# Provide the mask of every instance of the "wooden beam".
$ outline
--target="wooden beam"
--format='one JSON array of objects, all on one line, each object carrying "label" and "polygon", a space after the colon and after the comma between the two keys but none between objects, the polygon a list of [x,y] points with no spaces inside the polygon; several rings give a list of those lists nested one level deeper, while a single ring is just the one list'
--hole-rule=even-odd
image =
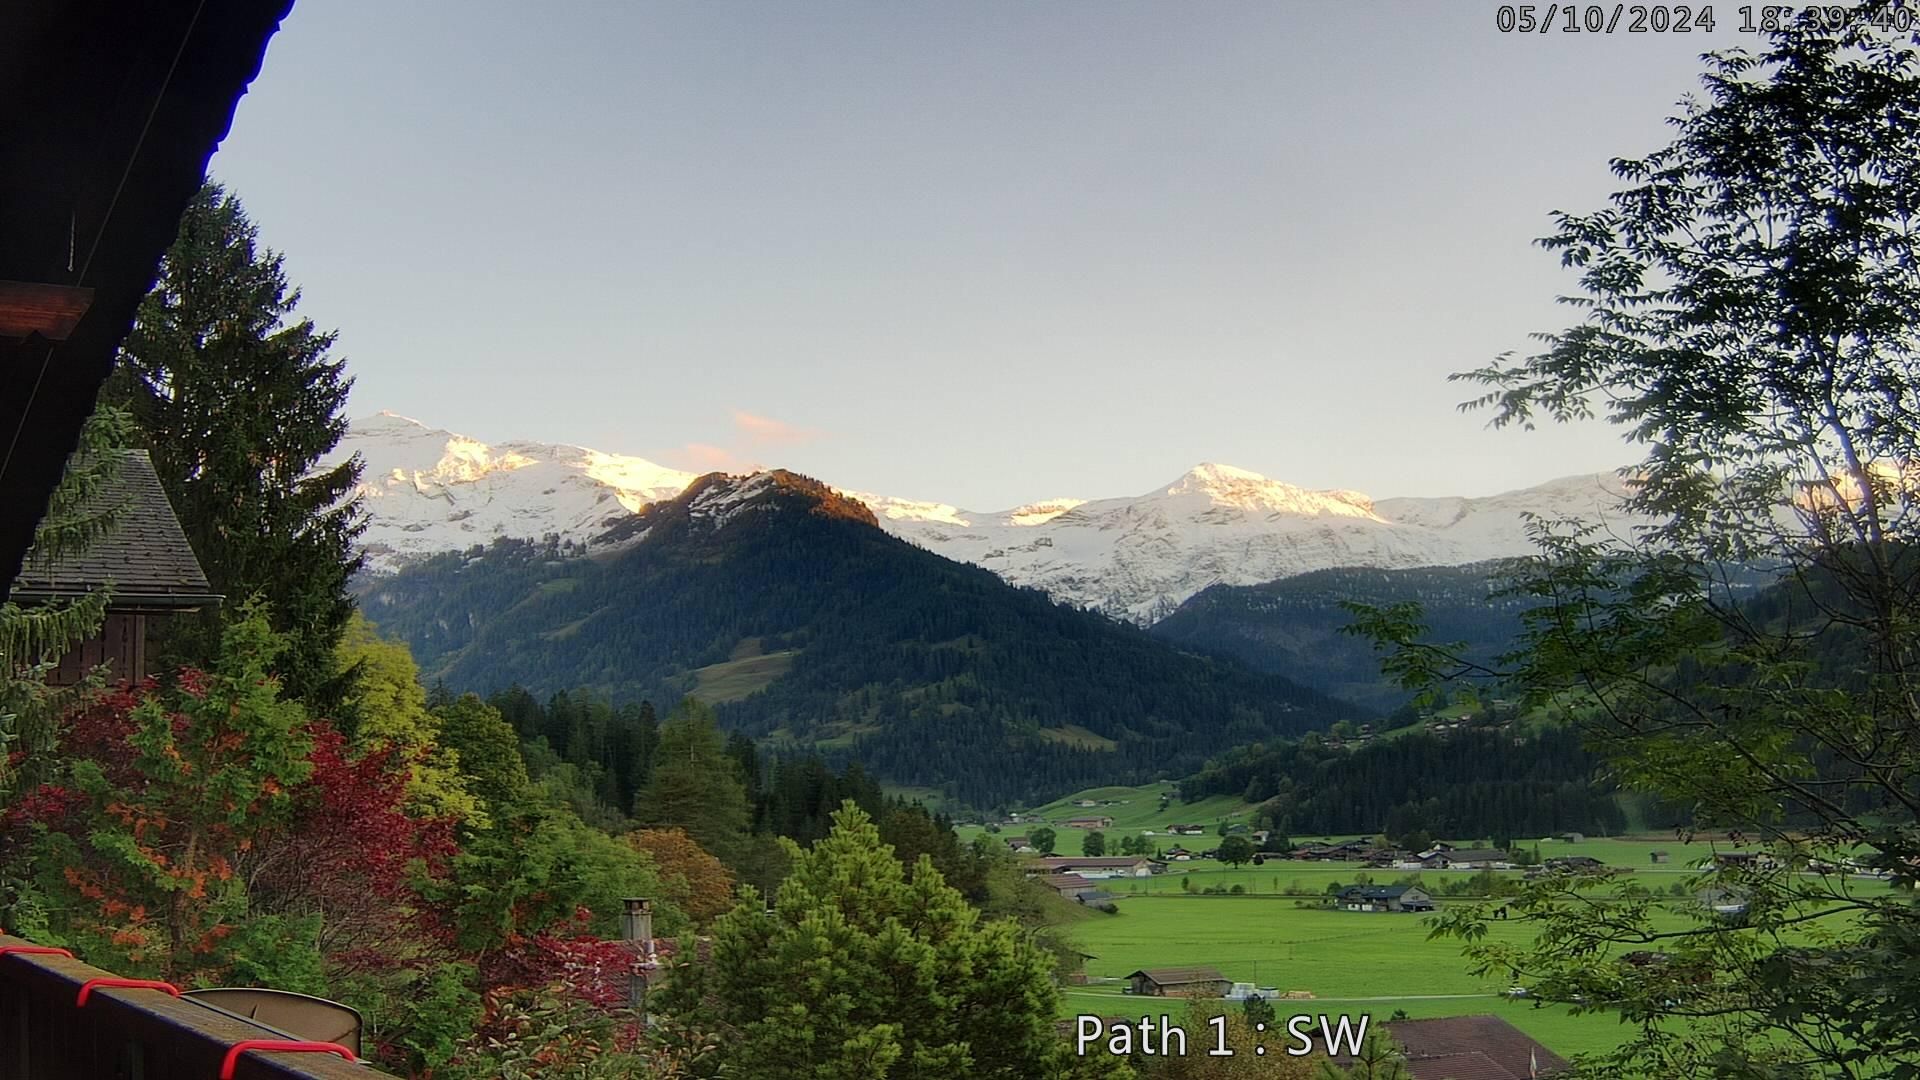
[{"label": "wooden beam", "polygon": [[94,292],[89,288],[0,280],[0,336],[22,338],[37,333],[51,341],[65,341],[92,303]]}]

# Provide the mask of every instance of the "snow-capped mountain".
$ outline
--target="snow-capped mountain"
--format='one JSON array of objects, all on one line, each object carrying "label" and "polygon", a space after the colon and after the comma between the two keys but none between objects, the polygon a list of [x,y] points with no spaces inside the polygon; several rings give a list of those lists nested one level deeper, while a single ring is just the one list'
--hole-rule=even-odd
[{"label": "snow-capped mountain", "polygon": [[[946,504],[847,491],[872,509],[881,528],[943,556],[990,568],[1012,583],[1040,587],[1059,600],[1149,624],[1210,584],[1255,584],[1313,570],[1347,566],[1394,568],[1462,564],[1529,552],[1524,514],[1596,520],[1623,533],[1637,523],[1616,509],[1624,484],[1611,474],[1576,476],[1489,497],[1371,499],[1351,490],[1310,491],[1227,465],[1202,464],[1170,484],[1134,497],[1085,500],[1065,497],[984,514]],[[336,454],[361,453],[367,462],[360,488],[371,522],[363,541],[374,569],[393,569],[409,557],[486,542],[495,536],[539,537],[553,532],[582,544],[600,537],[644,505],[680,494],[696,477],[640,459],[564,445],[509,443],[493,446],[389,413],[355,422]]]},{"label": "snow-capped mountain", "polygon": [[889,531],[938,553],[992,569],[1011,582],[1040,587],[1058,600],[1151,624],[1210,584],[1251,585],[1318,569],[1353,566],[1392,568],[1463,564],[1531,552],[1524,515],[1581,518],[1625,531],[1637,523],[1616,509],[1625,486],[1612,474],[1566,477],[1532,488],[1481,498],[1402,498],[1377,501],[1347,490],[1310,491],[1231,466],[1204,463],[1163,488],[1134,497],[1090,501],[1060,500],[1005,512],[978,514],[952,507],[862,495]]},{"label": "snow-capped mountain", "polygon": [[393,570],[408,558],[485,543],[499,536],[538,538],[552,532],[581,543],[650,503],[678,495],[697,475],[670,469],[640,458],[606,453],[571,445],[511,442],[493,446],[388,411],[353,422],[328,462],[359,452],[365,464],[358,489],[370,523],[361,540],[372,570]]}]

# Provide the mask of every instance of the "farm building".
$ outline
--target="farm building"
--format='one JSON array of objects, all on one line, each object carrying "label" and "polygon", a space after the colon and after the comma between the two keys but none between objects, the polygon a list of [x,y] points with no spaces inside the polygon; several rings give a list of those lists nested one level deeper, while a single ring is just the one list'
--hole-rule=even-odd
[{"label": "farm building", "polygon": [[[1520,1080],[1532,1077],[1546,1078],[1561,1075],[1570,1070],[1567,1062],[1499,1016],[1471,1015],[1429,1019],[1393,1021],[1385,1029],[1404,1054],[1402,1065],[1409,1080]],[[1335,1065],[1351,1065],[1351,1057],[1335,1057]]]},{"label": "farm building", "polygon": [[1170,826],[1167,831],[1175,835],[1204,835],[1207,831],[1204,826],[1195,824],[1175,824]]},{"label": "farm building", "polygon": [[1010,851],[1014,853],[1032,853],[1036,850],[1033,846],[1029,837],[1024,835],[1003,838],[1005,843]]},{"label": "farm building", "polygon": [[1430,869],[1510,869],[1513,865],[1509,853],[1494,849],[1462,849],[1438,851],[1422,858],[1423,867]]},{"label": "farm building", "polygon": [[1435,909],[1431,895],[1417,886],[1356,886],[1349,887],[1337,895],[1337,903],[1341,910],[1363,912],[1429,912]]},{"label": "farm building", "polygon": [[1066,827],[1084,829],[1104,829],[1112,827],[1114,818],[1106,816],[1098,816],[1094,817],[1080,817],[1068,819],[1065,823]]},{"label": "farm building", "polygon": [[1030,861],[1025,868],[1029,874],[1052,874],[1072,873],[1091,878],[1114,877],[1147,877],[1153,872],[1153,862],[1145,857],[1046,857]]},{"label": "farm building", "polygon": [[1229,990],[1233,983],[1212,966],[1138,970],[1128,975],[1130,993],[1138,995],[1223,997]]},{"label": "farm building", "polygon": [[1079,874],[1064,873],[1048,875],[1039,880],[1066,898],[1073,899],[1084,893],[1094,891],[1096,886],[1094,881]]}]

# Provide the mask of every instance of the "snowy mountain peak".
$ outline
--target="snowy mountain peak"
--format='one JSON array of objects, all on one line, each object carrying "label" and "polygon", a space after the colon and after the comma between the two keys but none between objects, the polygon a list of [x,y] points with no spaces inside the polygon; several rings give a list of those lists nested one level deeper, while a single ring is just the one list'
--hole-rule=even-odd
[{"label": "snowy mountain peak", "polygon": [[1326,515],[1378,519],[1374,512],[1372,501],[1359,493],[1344,490],[1312,491],[1266,477],[1253,471],[1217,463],[1201,463],[1166,488],[1161,493],[1174,498],[1199,496],[1216,505],[1259,513],[1315,516]]},{"label": "snowy mountain peak", "polygon": [[784,506],[862,520],[936,553],[991,569],[1013,583],[1041,588],[1059,600],[1148,624],[1210,584],[1256,584],[1313,570],[1357,566],[1388,568],[1463,564],[1531,552],[1525,515],[1581,518],[1624,531],[1638,523],[1617,509],[1626,482],[1607,474],[1559,478],[1532,488],[1484,497],[1371,499],[1358,491],[1305,489],[1229,465],[1204,463],[1163,487],[1133,498],[1043,500],[1000,512],[978,513],[949,504],[843,491],[779,469],[738,476],[685,473],[639,458],[568,445],[527,442],[487,443],[388,411],[355,421],[330,461],[360,452],[367,464],[359,490],[371,524],[362,541],[372,570],[392,570],[413,556],[472,547],[502,536],[537,538],[550,534],[592,545],[639,542],[657,522],[679,517],[717,533],[748,511]]},{"label": "snowy mountain peak", "polygon": [[362,541],[372,569],[392,569],[406,558],[487,543],[497,537],[538,537],[550,533],[581,539],[601,531],[608,521],[685,490],[696,474],[666,468],[641,458],[606,453],[572,445],[518,441],[494,445],[387,410],[352,422],[347,435],[322,464],[332,464],[358,452],[365,463],[358,491],[370,522]]}]

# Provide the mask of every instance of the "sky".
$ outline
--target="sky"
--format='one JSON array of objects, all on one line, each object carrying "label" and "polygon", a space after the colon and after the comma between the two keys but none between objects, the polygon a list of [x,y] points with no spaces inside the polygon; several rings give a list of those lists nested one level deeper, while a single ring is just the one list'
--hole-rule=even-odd
[{"label": "sky", "polygon": [[1717,33],[1500,33],[1496,4],[973,0],[572,2],[301,0],[275,39],[211,171],[240,197],[355,377],[351,415],[391,410],[481,439],[570,442],[696,470],[781,465],[851,489],[992,510],[1046,498],[1140,495],[1212,460],[1304,486],[1390,495],[1487,495],[1638,458],[1605,423],[1522,434],[1455,410],[1468,389],[1445,380],[1578,317],[1554,302],[1573,278],[1532,241],[1551,231],[1550,211],[1596,209],[1616,186],[1607,161],[1657,149],[1708,48],[1760,44],[1723,4]]}]

